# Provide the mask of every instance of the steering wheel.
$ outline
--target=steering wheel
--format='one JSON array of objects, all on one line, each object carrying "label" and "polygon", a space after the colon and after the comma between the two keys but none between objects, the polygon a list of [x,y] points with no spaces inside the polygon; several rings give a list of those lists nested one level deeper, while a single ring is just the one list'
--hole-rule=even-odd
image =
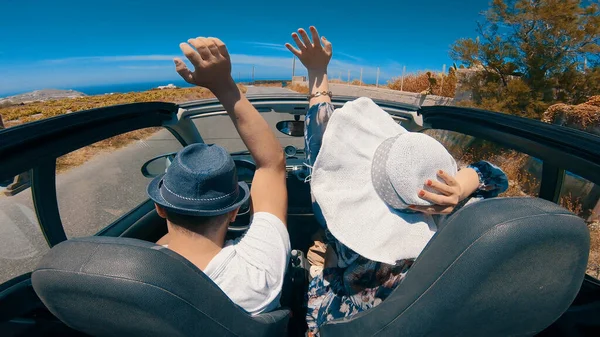
[{"label": "steering wheel", "polygon": [[[239,159],[234,159],[234,164],[235,162],[238,177],[238,181],[245,181],[250,189],[252,181],[256,170],[256,166],[253,162],[249,160]],[[249,228],[250,208],[250,197],[246,202],[241,205],[237,216],[235,221],[229,225],[228,231],[237,232],[244,231]]]}]

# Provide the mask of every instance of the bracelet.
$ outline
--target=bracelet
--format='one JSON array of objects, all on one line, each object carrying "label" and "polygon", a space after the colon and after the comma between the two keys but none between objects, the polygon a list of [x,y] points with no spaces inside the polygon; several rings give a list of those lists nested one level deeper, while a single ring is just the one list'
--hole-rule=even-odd
[{"label": "bracelet", "polygon": [[314,98],[327,95],[328,96],[331,98],[332,98],[332,92],[330,91],[320,91],[322,92],[317,92],[313,94],[307,96],[309,100],[312,98]]}]

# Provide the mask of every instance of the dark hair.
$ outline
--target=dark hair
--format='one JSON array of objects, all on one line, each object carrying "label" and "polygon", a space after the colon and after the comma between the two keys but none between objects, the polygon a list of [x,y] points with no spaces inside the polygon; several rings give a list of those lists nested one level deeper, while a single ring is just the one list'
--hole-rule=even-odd
[{"label": "dark hair", "polygon": [[174,225],[198,234],[204,234],[212,232],[219,229],[227,220],[229,216],[229,213],[215,216],[195,216],[176,213],[165,208],[166,216],[167,220],[171,222]]}]

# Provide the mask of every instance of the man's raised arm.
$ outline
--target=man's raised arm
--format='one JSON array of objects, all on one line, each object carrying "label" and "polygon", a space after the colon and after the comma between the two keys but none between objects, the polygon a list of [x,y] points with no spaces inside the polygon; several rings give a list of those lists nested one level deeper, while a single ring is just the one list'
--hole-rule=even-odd
[{"label": "man's raised arm", "polygon": [[280,144],[268,124],[240,91],[231,77],[231,61],[225,44],[217,38],[197,38],[188,40],[189,44],[183,43],[179,46],[194,67],[194,71],[189,70],[180,58],[174,60],[177,72],[189,83],[205,87],[212,91],[227,111],[243,141],[250,152],[256,164],[257,169],[255,173],[251,188],[252,208],[254,212],[267,212],[276,216],[285,223],[287,210],[287,196],[285,170],[285,158]]}]

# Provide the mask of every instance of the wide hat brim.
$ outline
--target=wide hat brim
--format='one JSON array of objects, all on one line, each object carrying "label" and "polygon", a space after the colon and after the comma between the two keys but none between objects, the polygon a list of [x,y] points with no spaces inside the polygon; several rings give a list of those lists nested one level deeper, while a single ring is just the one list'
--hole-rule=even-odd
[{"label": "wide hat brim", "polygon": [[209,210],[210,209],[199,209],[178,207],[166,201],[161,194],[160,189],[160,185],[165,174],[164,173],[152,179],[147,188],[147,192],[150,198],[156,203],[176,213],[185,215],[200,216],[215,216],[224,214],[239,208],[243,203],[247,201],[250,195],[248,185],[244,182],[238,182],[239,188],[239,194],[234,203],[225,208]]},{"label": "wide hat brim", "polygon": [[371,260],[391,264],[403,259],[416,258],[435,233],[436,227],[432,217],[422,213],[403,213],[389,207],[378,195],[372,180],[371,169],[374,155],[377,149],[385,140],[408,131],[395,122],[392,117],[368,98],[360,98],[346,104],[332,114],[322,140],[322,146],[314,165],[311,180],[311,189],[314,197],[321,209],[329,231],[343,244],[362,256]]}]

